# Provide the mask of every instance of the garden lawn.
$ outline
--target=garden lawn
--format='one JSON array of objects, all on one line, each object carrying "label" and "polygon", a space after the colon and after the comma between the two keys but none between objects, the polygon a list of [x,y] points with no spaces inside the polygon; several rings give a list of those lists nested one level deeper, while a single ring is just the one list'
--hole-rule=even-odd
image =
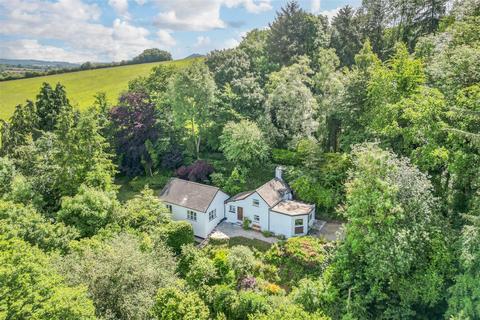
[{"label": "garden lawn", "polygon": [[110,103],[115,103],[120,93],[128,88],[128,82],[139,76],[146,76],[154,66],[162,64],[170,64],[176,67],[181,68],[188,65],[198,58],[189,59],[122,66],[82,71],[24,79],[6,81],[0,82],[0,119],[7,119],[12,115],[16,105],[25,103],[27,99],[34,100],[40,89],[42,83],[46,82],[54,85],[59,82],[66,87],[67,95],[72,105],[77,107],[82,110],[92,105],[94,101],[94,95],[99,92],[105,92]]},{"label": "garden lawn", "polygon": [[231,237],[229,241],[229,247],[240,245],[247,246],[251,248],[254,248],[262,252],[265,252],[270,249],[271,245],[272,244],[256,239],[250,239],[243,237]]}]

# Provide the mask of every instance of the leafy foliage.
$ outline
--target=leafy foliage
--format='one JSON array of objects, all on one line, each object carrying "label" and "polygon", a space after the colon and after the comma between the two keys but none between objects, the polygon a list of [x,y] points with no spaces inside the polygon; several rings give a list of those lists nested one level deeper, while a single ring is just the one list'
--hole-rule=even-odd
[{"label": "leafy foliage", "polygon": [[319,239],[311,237],[295,237],[287,240],[275,243],[266,254],[266,260],[279,268],[279,273],[282,283],[288,285],[292,285],[296,283],[302,278],[309,275],[313,275],[321,273],[327,265],[329,260],[328,247]]},{"label": "leafy foliage", "polygon": [[151,49],[146,49],[139,55],[133,58],[132,61],[134,63],[145,63],[157,61],[165,61],[172,60],[172,57],[170,53],[164,50],[161,50],[157,48],[153,48]]},{"label": "leafy foliage", "polygon": [[247,167],[253,167],[263,162],[268,158],[269,150],[268,144],[263,134],[253,121],[243,120],[238,123],[230,122],[225,125],[221,138],[221,149],[228,160],[240,166]]},{"label": "leafy foliage", "polygon": [[79,231],[82,237],[87,237],[95,235],[101,229],[114,220],[114,216],[119,207],[115,193],[102,191],[84,186],[82,186],[74,197],[64,197],[62,200],[61,208],[57,213],[57,219],[65,224],[76,227]]},{"label": "leafy foliage", "polygon": [[196,182],[206,181],[209,180],[209,176],[214,172],[214,168],[204,160],[197,160],[192,164],[188,166],[182,166],[176,170],[176,174],[179,178]]},{"label": "leafy foliage", "polygon": [[[342,303],[346,313],[362,315],[360,317],[376,317],[387,314],[409,317],[419,313],[434,315],[439,312],[450,271],[451,254],[447,245],[443,228],[443,220],[432,192],[432,186],[426,176],[404,159],[399,158],[373,144],[358,146],[354,151],[354,169],[347,185],[346,207],[343,213],[348,220],[345,242],[340,245],[333,267],[332,285],[336,286],[339,291],[338,303]],[[410,286],[414,281],[418,285]]]},{"label": "leafy foliage", "polygon": [[86,242],[82,243],[76,251],[64,257],[59,263],[59,268],[70,284],[85,284],[88,288],[88,292],[94,302],[97,316],[108,319],[148,319],[150,310],[154,304],[157,289],[172,285],[175,280],[175,263],[169,251],[164,247],[159,247],[155,251],[141,250],[139,241],[136,237],[126,234],[120,234],[107,241],[98,244]]},{"label": "leafy foliage", "polygon": [[55,272],[47,256],[40,249],[30,246],[25,242],[15,238],[7,239],[1,234],[0,239],[0,312],[2,317],[10,319],[80,319],[96,319],[94,306],[88,297],[84,286],[67,286],[62,277]]},{"label": "leafy foliage", "polygon": [[180,288],[174,287],[168,287],[160,289],[157,294],[155,304],[152,310],[152,314],[154,315],[155,319],[164,320],[184,319],[187,320],[205,320],[209,319],[209,311],[208,309],[198,295],[194,292],[189,291],[184,286],[180,286]]}]

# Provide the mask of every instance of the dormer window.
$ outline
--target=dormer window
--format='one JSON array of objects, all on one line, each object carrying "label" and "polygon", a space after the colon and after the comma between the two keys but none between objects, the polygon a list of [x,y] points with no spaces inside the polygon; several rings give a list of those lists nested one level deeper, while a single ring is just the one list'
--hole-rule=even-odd
[{"label": "dormer window", "polygon": [[252,205],[256,207],[259,207],[259,200],[257,199],[253,199],[252,201]]}]

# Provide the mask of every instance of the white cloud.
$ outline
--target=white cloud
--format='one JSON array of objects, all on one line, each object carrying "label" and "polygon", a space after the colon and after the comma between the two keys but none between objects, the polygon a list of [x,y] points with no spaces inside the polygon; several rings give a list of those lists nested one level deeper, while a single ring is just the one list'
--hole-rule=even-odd
[{"label": "white cloud", "polygon": [[128,11],[128,0],[109,0],[108,3],[114,10],[116,13],[118,15],[124,18],[129,19],[130,17],[130,15]]},{"label": "white cloud", "polygon": [[169,48],[174,46],[176,45],[176,41],[173,37],[169,31],[163,30],[158,30],[157,33],[158,39],[160,43],[163,47]]},{"label": "white cloud", "polygon": [[233,48],[239,45],[240,41],[234,38],[228,38],[224,43],[224,48],[227,49]]},{"label": "white cloud", "polygon": [[248,12],[257,14],[262,12],[271,10],[272,8],[271,1],[269,0],[256,0],[258,1],[250,0],[225,0],[225,5],[228,7],[232,7],[243,6]]},{"label": "white cloud", "polygon": [[[54,56],[60,56],[71,61],[84,57],[89,60],[102,61],[116,61],[133,57],[147,48],[162,46],[162,37],[154,38],[147,29],[133,25],[129,20],[118,18],[113,21],[112,25],[108,26],[103,25],[98,22],[101,12],[97,4],[87,4],[79,0],[61,0],[54,2],[43,0],[0,0],[0,11],[6,12],[1,16],[0,25],[1,23],[0,34],[20,37],[24,39],[37,39],[37,46],[33,43],[26,43],[30,45],[23,52],[32,52],[37,50],[39,55],[45,56],[49,60],[53,59],[46,56],[49,52]],[[41,46],[47,40],[52,40],[60,44],[53,46]],[[10,54],[21,52],[9,50]],[[60,48],[68,48],[68,51]],[[75,51],[76,55],[70,54]],[[173,43],[170,38],[169,43]]]},{"label": "white cloud", "polygon": [[196,38],[196,42],[194,46],[194,47],[199,48],[204,48],[208,47],[211,43],[211,39],[207,36],[199,36]]},{"label": "white cloud", "polygon": [[221,7],[225,6],[229,8],[238,7],[244,7],[248,12],[257,13],[272,9],[271,0],[211,0],[207,1],[201,0],[156,0],[157,3],[161,10],[155,20],[157,26],[174,30],[191,31],[205,31],[213,29],[217,29],[226,28],[228,24],[221,19],[220,14]]},{"label": "white cloud", "polygon": [[332,19],[336,16],[340,9],[341,8],[334,8],[336,9],[328,10],[324,10],[319,12],[319,14],[326,16],[331,23],[332,21]]},{"label": "white cloud", "polygon": [[332,21],[333,17],[337,14],[340,9],[340,7],[334,9],[328,10],[322,10],[321,7],[321,0],[311,0],[310,5],[310,11],[314,14],[318,14],[326,16],[330,22]]},{"label": "white cloud", "polygon": [[93,60],[95,56],[68,51],[62,48],[40,44],[37,40],[23,39],[22,40],[8,41],[0,43],[0,50],[3,58],[20,59],[33,59],[40,60],[59,61],[80,62],[84,62],[88,60]]},{"label": "white cloud", "polygon": [[320,12],[321,2],[320,0],[311,0],[311,12],[315,14],[318,14]]}]

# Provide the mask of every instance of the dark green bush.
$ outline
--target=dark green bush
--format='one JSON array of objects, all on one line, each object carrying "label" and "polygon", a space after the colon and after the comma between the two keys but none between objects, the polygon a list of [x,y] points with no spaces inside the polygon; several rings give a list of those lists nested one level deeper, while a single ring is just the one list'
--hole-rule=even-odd
[{"label": "dark green bush", "polygon": [[194,236],[193,229],[190,223],[183,221],[173,221],[161,227],[161,237],[165,242],[173,251],[176,254],[180,254],[183,245],[192,244],[194,243]]},{"label": "dark green bush", "polygon": [[276,164],[289,165],[297,165],[301,164],[301,160],[298,155],[296,151],[293,151],[285,149],[272,149],[272,156],[273,162]]}]

